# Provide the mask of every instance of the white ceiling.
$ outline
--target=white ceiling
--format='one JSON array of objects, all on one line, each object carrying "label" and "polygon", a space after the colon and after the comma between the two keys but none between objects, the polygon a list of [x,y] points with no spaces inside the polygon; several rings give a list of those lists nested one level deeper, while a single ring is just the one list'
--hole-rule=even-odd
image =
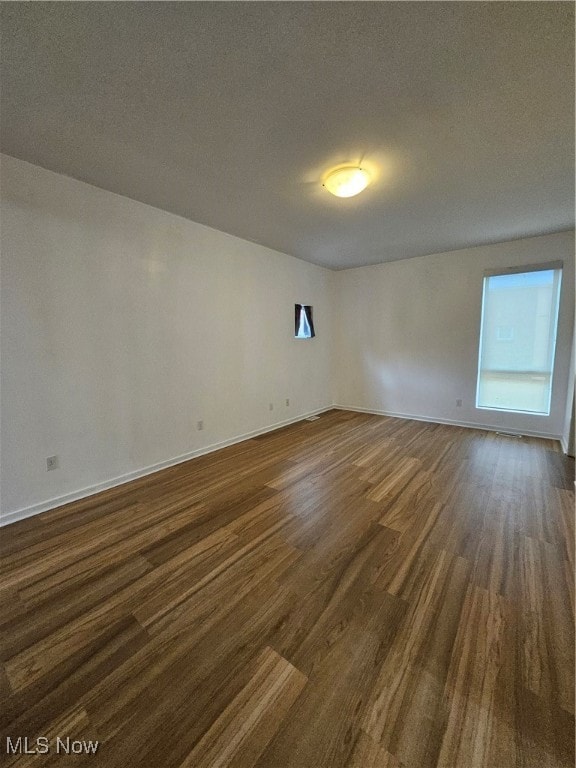
[{"label": "white ceiling", "polygon": [[[574,83],[573,4],[565,2],[290,2],[32,3],[2,2],[2,150],[6,153],[267,246],[331,268],[346,268],[572,228],[574,224]],[[375,182],[357,198],[334,199],[319,185],[322,174],[331,164],[359,161],[375,175]]]}]

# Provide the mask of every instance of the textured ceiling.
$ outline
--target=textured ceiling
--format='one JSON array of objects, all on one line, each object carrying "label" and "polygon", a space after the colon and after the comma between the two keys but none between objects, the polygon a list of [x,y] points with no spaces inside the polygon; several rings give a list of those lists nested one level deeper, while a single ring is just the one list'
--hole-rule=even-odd
[{"label": "textured ceiling", "polygon": [[[307,2],[1,3],[2,39],[2,152],[333,269],[357,266],[566,229],[574,226],[574,133],[573,4],[561,2]],[[373,184],[357,198],[336,199],[318,183],[327,166],[349,161],[362,163],[376,177]]]}]

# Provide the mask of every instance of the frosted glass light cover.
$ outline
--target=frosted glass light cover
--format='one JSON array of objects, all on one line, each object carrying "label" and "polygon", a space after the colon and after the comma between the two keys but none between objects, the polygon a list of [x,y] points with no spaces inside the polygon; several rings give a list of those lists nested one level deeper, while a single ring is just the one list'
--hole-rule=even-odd
[{"label": "frosted glass light cover", "polygon": [[370,182],[370,177],[366,170],[356,166],[352,167],[349,166],[336,169],[329,173],[324,182],[325,188],[334,195],[340,197],[350,197],[358,194],[366,188]]}]

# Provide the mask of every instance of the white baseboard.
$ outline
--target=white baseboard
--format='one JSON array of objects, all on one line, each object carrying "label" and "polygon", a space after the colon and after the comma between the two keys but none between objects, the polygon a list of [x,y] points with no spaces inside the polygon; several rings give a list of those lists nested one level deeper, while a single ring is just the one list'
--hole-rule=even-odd
[{"label": "white baseboard", "polygon": [[561,441],[561,436],[553,434],[530,430],[517,430],[499,425],[489,425],[480,423],[466,422],[448,419],[435,418],[419,415],[399,413],[395,412],[352,406],[335,404],[332,408],[336,409],[359,412],[425,422],[430,423],[444,424],[466,428],[530,436],[535,437],[552,440]]},{"label": "white baseboard", "polygon": [[566,441],[563,435],[561,438],[560,436],[560,442],[562,449],[563,453],[567,455],[568,451],[568,444],[567,439]]},{"label": "white baseboard", "polygon": [[0,514],[0,527],[5,526],[18,521],[84,498],[172,466],[182,463],[199,456],[204,455],[300,421],[312,416],[332,410],[334,406],[330,405],[269,426],[240,435],[181,455],[116,477],[106,481],[96,484],[16,510]]},{"label": "white baseboard", "polygon": [[448,419],[432,418],[420,415],[409,414],[352,406],[334,404],[238,436],[181,455],[116,477],[106,481],[96,484],[16,510],[0,514],[0,527],[5,526],[18,521],[84,498],[192,459],[221,449],[226,447],[278,429],[303,420],[311,416],[323,413],[333,409],[344,410],[405,419],[499,432],[505,430],[506,432],[560,441],[564,454],[568,449],[562,436],[541,432],[524,430],[521,432],[499,426],[464,422]]}]

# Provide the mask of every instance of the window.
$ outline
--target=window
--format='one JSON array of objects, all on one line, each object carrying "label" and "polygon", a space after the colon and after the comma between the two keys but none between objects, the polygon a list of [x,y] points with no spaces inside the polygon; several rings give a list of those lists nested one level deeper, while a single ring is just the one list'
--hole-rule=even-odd
[{"label": "window", "polygon": [[314,338],[315,334],[312,316],[312,306],[307,305],[295,304],[295,338],[302,339]]},{"label": "window", "polygon": [[476,407],[548,415],[550,411],[550,405],[561,277],[561,264],[539,266],[531,271],[508,271],[504,274],[494,274],[484,278]]}]

